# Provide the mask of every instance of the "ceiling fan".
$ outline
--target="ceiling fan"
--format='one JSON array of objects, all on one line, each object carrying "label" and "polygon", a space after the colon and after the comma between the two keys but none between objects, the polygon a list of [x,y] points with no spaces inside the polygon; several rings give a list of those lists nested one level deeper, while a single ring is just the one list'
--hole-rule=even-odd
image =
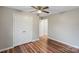
[{"label": "ceiling fan", "polygon": [[48,6],[30,6],[35,9],[37,10],[31,12],[33,12],[37,11],[38,14],[43,13],[41,12],[48,13],[50,12],[45,10],[49,8]]}]

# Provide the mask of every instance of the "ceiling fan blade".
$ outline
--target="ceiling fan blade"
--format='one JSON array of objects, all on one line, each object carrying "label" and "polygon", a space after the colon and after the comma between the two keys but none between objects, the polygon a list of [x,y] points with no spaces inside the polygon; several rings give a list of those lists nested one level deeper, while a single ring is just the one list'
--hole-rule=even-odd
[{"label": "ceiling fan blade", "polygon": [[41,12],[50,13],[47,11],[43,11]]},{"label": "ceiling fan blade", "polygon": [[38,8],[34,6],[30,6],[33,7],[31,8],[38,9]]},{"label": "ceiling fan blade", "polygon": [[48,9],[50,7],[45,7],[42,9]]}]

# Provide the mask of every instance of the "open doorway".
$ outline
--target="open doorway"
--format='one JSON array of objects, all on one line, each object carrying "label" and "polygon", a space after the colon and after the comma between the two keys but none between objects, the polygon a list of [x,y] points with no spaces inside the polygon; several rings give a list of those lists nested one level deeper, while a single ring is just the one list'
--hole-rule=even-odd
[{"label": "open doorway", "polygon": [[40,38],[42,36],[47,36],[48,34],[48,19],[41,19],[39,23],[39,34]]}]

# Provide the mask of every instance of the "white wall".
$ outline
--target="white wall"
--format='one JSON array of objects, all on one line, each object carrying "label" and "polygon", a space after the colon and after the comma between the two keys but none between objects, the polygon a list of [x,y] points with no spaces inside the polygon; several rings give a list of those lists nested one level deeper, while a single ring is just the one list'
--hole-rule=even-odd
[{"label": "white wall", "polygon": [[13,10],[8,8],[0,7],[0,50],[3,49],[10,47],[14,46],[13,45],[13,20],[12,13],[13,15]]},{"label": "white wall", "polygon": [[70,11],[62,13],[61,13],[54,15],[50,15],[48,18],[48,34],[50,38],[56,38],[54,39],[68,44],[75,47],[79,48],[79,9],[75,9],[75,10]]},{"label": "white wall", "polygon": [[32,36],[34,36],[32,38],[35,42],[35,39],[38,39],[39,37],[39,17],[35,15],[33,17],[32,23],[33,21],[33,23],[32,27],[33,25],[32,29],[33,27],[33,32]]},{"label": "white wall", "polygon": [[45,35],[48,35],[48,19],[44,19],[45,21],[45,25],[44,23],[45,32],[44,30]]}]

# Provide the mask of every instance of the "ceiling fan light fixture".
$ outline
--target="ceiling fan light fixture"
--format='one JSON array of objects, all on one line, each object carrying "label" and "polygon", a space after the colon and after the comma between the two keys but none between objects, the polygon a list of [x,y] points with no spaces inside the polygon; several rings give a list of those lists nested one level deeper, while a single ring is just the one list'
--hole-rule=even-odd
[{"label": "ceiling fan light fixture", "polygon": [[38,10],[37,13],[42,13],[42,11],[40,10]]}]

